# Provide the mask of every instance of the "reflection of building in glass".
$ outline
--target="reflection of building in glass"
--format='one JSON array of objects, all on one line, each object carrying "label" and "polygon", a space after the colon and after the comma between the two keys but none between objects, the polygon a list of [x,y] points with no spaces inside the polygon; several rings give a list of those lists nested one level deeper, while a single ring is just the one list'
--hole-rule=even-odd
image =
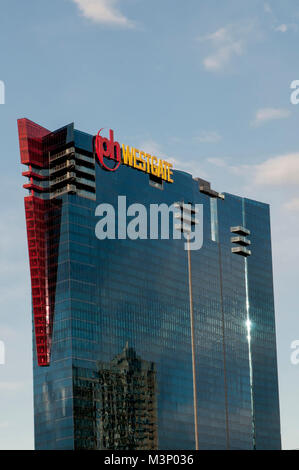
[{"label": "reflection of building in glass", "polygon": [[156,384],[156,372],[154,363],[145,361],[138,357],[133,349],[126,346],[122,353],[114,358],[111,362],[110,367],[102,363],[99,372],[99,379],[101,386],[101,449],[117,449],[122,450],[126,449],[149,450],[157,448],[157,423]]},{"label": "reflection of building in glass", "polygon": [[156,371],[154,363],[143,360],[137,356],[134,348],[129,348],[127,344],[122,353],[117,356],[109,363],[100,363],[98,371],[94,378],[79,377],[78,372],[82,374],[82,370],[77,372],[74,384],[74,395],[76,414],[76,449],[83,449],[152,450],[156,449],[158,444],[157,433]]}]

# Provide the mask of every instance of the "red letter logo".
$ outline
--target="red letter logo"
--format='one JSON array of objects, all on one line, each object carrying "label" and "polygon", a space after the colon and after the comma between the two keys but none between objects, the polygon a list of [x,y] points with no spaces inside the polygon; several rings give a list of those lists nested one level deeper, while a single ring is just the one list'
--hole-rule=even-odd
[{"label": "red letter logo", "polygon": [[[114,133],[110,128],[110,140],[101,136],[100,137],[100,133],[103,129],[102,127],[98,133],[95,140],[95,145],[96,153],[100,163],[105,169],[109,171],[113,171],[117,170],[120,165],[121,161],[121,151],[120,146],[118,142],[114,142]],[[116,165],[112,168],[111,168],[104,163],[104,157],[109,158],[115,161]]]}]

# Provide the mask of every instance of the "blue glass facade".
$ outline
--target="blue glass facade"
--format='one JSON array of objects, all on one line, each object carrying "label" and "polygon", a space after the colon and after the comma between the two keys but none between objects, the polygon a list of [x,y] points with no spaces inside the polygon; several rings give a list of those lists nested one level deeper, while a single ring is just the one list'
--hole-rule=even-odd
[{"label": "blue glass facade", "polygon": [[[174,170],[174,184],[167,183],[161,188],[150,184],[149,175],[123,165],[115,172],[107,172],[97,163],[90,169],[95,172],[95,197],[89,197],[82,184],[81,193],[66,192],[56,196],[61,205],[51,215],[49,252],[56,256],[55,299],[50,366],[40,368],[34,351],[34,384],[35,440],[37,449],[195,449],[192,366],[187,253],[184,249],[184,240],[100,240],[94,235],[97,221],[95,210],[99,203],[110,203],[116,208],[119,194],[127,197],[127,205],[138,202],[148,207],[150,203],[169,204],[182,200],[203,206],[203,248],[191,252],[198,415],[199,449],[280,449],[280,431],[269,209],[269,205],[227,194],[224,199],[201,192],[199,182],[186,173]],[[76,167],[80,166],[80,155],[93,160],[93,136],[75,130],[71,124],[64,129],[63,136],[54,146],[56,134],[51,134],[52,144],[50,157],[73,147]],[[242,256],[232,252],[231,227],[245,227],[250,230],[251,256]]]}]

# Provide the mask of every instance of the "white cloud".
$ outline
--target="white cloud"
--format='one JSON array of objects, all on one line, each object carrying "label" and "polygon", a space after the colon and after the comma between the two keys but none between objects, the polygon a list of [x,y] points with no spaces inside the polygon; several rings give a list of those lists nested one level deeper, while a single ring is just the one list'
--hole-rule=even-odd
[{"label": "white cloud", "polygon": [[1,382],[0,380],[0,391],[9,392],[13,392],[21,390],[25,385],[25,383],[23,382]]},{"label": "white cloud", "polygon": [[228,45],[220,47],[215,53],[210,55],[205,58],[203,62],[204,66],[207,70],[217,70],[221,69],[226,65],[227,65],[233,55],[241,55],[243,51],[241,43],[235,42],[235,43]]},{"label": "white cloud", "polygon": [[270,3],[264,3],[264,11],[267,13],[272,13],[272,10],[270,5],[268,4]]},{"label": "white cloud", "polygon": [[183,171],[188,173],[192,175],[194,177],[201,177],[206,178],[207,174],[197,160],[201,161],[201,159],[193,160],[192,161],[188,159],[184,160],[180,158],[176,158],[170,157],[168,161],[173,164],[175,170]]},{"label": "white cloud", "polygon": [[10,427],[10,422],[8,421],[3,421],[1,422],[0,423],[0,429],[6,429]]},{"label": "white cloud", "polygon": [[201,131],[199,135],[194,138],[194,140],[200,143],[216,143],[220,141],[222,137],[216,132],[214,131]]},{"label": "white cloud", "polygon": [[255,167],[255,184],[278,186],[298,184],[299,186],[299,153],[293,153],[271,158],[267,160],[261,164]]},{"label": "white cloud", "polygon": [[280,119],[284,119],[289,117],[291,113],[289,110],[281,108],[262,108],[257,111],[256,114],[255,118],[251,125],[253,125],[257,126],[269,121],[274,120]]},{"label": "white cloud", "polygon": [[298,25],[293,23],[285,24],[287,23],[281,23],[279,22],[279,18],[277,16],[273,11],[269,3],[264,3],[264,10],[268,15],[269,13],[272,23],[272,29],[277,32],[284,33],[291,30],[295,32],[298,30]]},{"label": "white cloud", "polygon": [[252,23],[248,23],[241,25],[229,25],[219,29],[213,33],[203,37],[197,38],[203,42],[207,42],[213,51],[205,57],[203,61],[203,64],[206,69],[210,71],[218,71],[226,67],[230,62],[234,56],[241,56],[245,51],[245,47],[248,41],[249,35],[253,28]]},{"label": "white cloud", "polygon": [[275,29],[275,31],[284,33],[288,31],[288,26],[286,24],[282,24],[278,26]]},{"label": "white cloud", "polygon": [[173,169],[183,171],[189,173],[195,177],[200,175],[206,178],[206,173],[201,167],[196,160],[191,161],[188,157],[187,159],[173,157],[164,152],[160,144],[153,140],[150,139],[143,141],[139,144],[139,148],[148,153],[159,158],[162,158],[173,164]]},{"label": "white cloud", "polygon": [[166,158],[166,156],[163,152],[163,150],[159,144],[155,141],[151,139],[143,141],[142,141],[139,146],[139,148],[148,153],[154,156],[161,158]]},{"label": "white cloud", "polygon": [[285,204],[286,209],[290,211],[298,211],[299,213],[299,198],[293,198]]},{"label": "white cloud", "polygon": [[277,32],[286,33],[284,32],[290,31],[297,32],[298,30],[298,25],[294,23],[289,23],[291,24],[281,24],[275,27],[274,30]]},{"label": "white cloud", "polygon": [[236,175],[241,176],[245,176],[252,175],[254,168],[254,166],[246,165],[248,164],[244,164],[242,165],[234,166],[230,166],[229,169],[230,172]]},{"label": "white cloud", "polygon": [[[259,164],[252,164],[232,165],[228,163],[227,159],[221,158],[207,158],[206,161],[215,166],[226,169],[229,172],[235,175],[246,178],[250,183],[251,187],[257,190],[257,186],[271,186],[274,188],[288,188],[296,191],[299,190],[299,152],[297,153],[289,153],[270,158]],[[289,208],[295,208],[298,203],[299,199],[295,198]]]},{"label": "white cloud", "polygon": [[134,23],[121,13],[117,7],[120,0],[72,0],[78,7],[82,15],[87,18],[95,22],[104,24],[117,26],[121,27],[130,28],[134,26]]},{"label": "white cloud", "polygon": [[225,160],[224,159],[215,157],[216,158],[209,158],[207,159],[208,163],[209,163],[215,166],[223,168],[227,166],[227,164]]}]

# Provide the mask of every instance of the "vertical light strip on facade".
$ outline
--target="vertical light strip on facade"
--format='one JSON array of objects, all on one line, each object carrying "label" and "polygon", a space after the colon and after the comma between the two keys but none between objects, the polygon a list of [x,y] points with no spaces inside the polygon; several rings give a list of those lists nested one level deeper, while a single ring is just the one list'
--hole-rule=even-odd
[{"label": "vertical light strip on facade", "polygon": [[246,297],[246,326],[247,330],[248,350],[249,361],[250,379],[250,387],[251,403],[252,425],[253,445],[253,449],[257,448],[256,447],[255,418],[254,404],[253,389],[253,374],[252,363],[251,340],[251,326],[252,324],[250,318],[250,305],[249,300],[248,277],[248,259],[246,258],[244,259],[245,267],[245,275]]},{"label": "vertical light strip on facade", "polygon": [[196,450],[199,450],[198,427],[198,418],[197,395],[196,372],[195,352],[194,323],[193,301],[192,288],[192,281],[191,258],[190,241],[190,237],[188,234],[187,238],[188,250],[187,248],[188,258],[188,271],[189,291],[190,313],[190,321],[191,337],[192,359],[193,384],[193,391],[194,413],[195,442]]},{"label": "vertical light strip on facade", "polygon": [[[256,442],[255,419],[254,401],[253,390],[253,372],[252,363],[251,340],[251,331],[250,308],[249,296],[248,275],[248,261],[247,257],[244,258],[245,268],[245,279],[246,301],[246,326],[247,330],[248,352],[249,361],[250,381],[250,387],[251,405],[252,425],[252,429],[253,449],[256,449]],[[244,198],[242,201],[243,224],[245,228],[246,226],[245,213],[245,209]]]}]

